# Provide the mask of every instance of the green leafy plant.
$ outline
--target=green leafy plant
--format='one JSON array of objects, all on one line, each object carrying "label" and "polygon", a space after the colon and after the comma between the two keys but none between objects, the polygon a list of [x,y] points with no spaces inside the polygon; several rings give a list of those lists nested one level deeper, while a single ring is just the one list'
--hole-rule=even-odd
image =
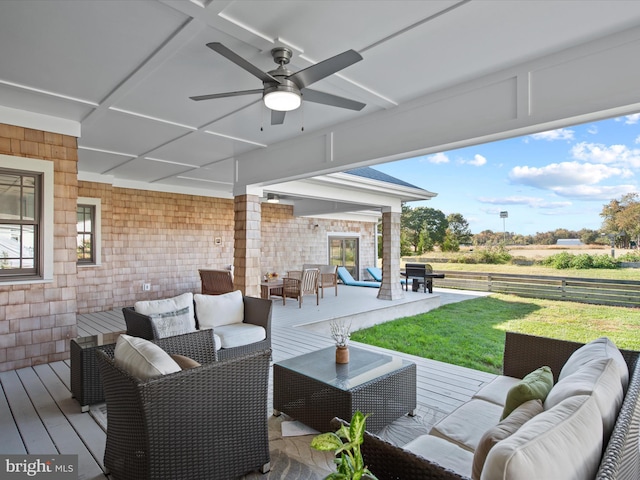
[{"label": "green leafy plant", "polygon": [[337,466],[337,472],[334,472],[327,476],[325,480],[358,480],[364,478],[375,480],[377,479],[364,464],[364,462],[361,452],[361,446],[364,440],[364,435],[366,419],[370,414],[364,415],[360,411],[356,411],[353,416],[349,427],[343,425],[336,433],[330,432],[315,436],[311,443],[311,447],[317,450],[324,451],[333,451],[335,456],[340,455],[340,457],[335,459]]}]

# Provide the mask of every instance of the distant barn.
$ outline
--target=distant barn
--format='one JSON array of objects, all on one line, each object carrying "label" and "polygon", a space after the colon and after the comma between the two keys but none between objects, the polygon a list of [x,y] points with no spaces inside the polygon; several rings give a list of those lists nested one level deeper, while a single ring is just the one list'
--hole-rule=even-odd
[{"label": "distant barn", "polygon": [[585,245],[578,239],[558,239],[556,244],[558,245],[565,246],[581,246]]}]

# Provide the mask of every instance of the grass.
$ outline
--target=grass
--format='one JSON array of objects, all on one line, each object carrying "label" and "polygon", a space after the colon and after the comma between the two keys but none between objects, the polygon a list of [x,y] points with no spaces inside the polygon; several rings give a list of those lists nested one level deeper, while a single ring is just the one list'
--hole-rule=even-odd
[{"label": "grass", "polygon": [[620,348],[640,350],[640,310],[620,307],[601,306],[567,302],[524,298],[500,294],[494,294],[490,296],[445,305],[426,313],[389,322],[351,333],[352,340],[492,373],[501,373],[504,344],[504,332],[508,330],[542,336],[584,342],[606,335]]}]

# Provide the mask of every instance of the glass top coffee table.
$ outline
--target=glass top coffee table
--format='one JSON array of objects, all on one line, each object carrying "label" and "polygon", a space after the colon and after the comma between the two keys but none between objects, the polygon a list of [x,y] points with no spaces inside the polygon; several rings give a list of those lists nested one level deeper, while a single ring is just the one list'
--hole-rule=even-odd
[{"label": "glass top coffee table", "polygon": [[274,364],[274,415],[285,414],[321,432],[331,431],[330,422],[335,416],[349,421],[356,410],[371,414],[367,419],[367,431],[376,432],[405,414],[413,415],[416,407],[416,364],[396,356],[350,346],[350,362],[346,364],[335,364],[335,346],[282,361]]}]

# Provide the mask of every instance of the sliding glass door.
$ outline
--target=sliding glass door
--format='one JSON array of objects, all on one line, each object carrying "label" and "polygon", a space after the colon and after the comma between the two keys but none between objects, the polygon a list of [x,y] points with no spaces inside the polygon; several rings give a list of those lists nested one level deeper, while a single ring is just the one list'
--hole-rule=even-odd
[{"label": "sliding glass door", "polygon": [[347,237],[331,236],[329,239],[330,265],[344,266],[348,270],[355,279],[359,279],[359,269],[358,265],[359,261],[358,257],[359,247],[357,237]]}]

